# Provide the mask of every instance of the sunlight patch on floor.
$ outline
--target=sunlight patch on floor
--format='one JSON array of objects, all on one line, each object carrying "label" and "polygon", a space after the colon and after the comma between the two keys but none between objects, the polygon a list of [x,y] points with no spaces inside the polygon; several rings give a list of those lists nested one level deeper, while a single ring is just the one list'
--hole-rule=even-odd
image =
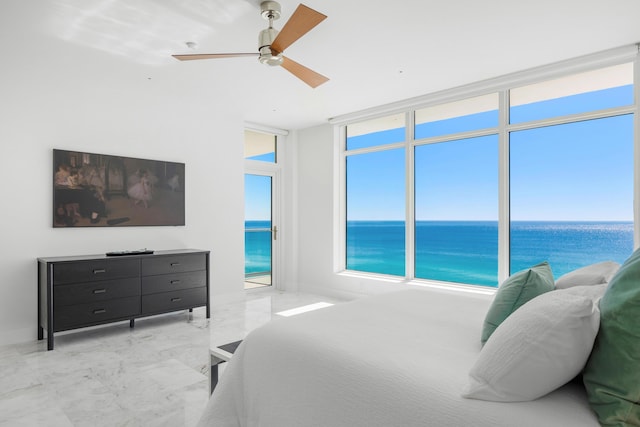
[{"label": "sunlight patch on floor", "polygon": [[291,309],[282,311],[275,314],[282,316],[287,317],[307,312],[319,309],[328,307],[334,305],[326,302],[320,302],[311,304]]}]

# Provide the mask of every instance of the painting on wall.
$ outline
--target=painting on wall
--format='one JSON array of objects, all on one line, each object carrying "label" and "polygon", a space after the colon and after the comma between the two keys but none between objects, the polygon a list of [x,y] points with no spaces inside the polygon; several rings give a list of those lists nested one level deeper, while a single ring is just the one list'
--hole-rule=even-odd
[{"label": "painting on wall", "polygon": [[53,227],[158,226],[178,226],[185,225],[185,164],[181,163],[53,149]]}]

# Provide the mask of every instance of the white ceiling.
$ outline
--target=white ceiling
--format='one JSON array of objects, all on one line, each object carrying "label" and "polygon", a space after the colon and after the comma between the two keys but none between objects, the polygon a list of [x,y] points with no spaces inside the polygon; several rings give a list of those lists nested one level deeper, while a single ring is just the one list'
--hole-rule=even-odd
[{"label": "white ceiling", "polygon": [[[310,88],[283,69],[266,67],[253,58],[242,58],[181,62],[169,57],[173,53],[256,52],[258,32],[268,25],[260,15],[258,0],[4,0],[0,4],[0,34],[5,52],[3,62],[31,70],[58,69],[70,78],[102,82],[108,77],[110,85],[134,95],[141,85],[160,85],[175,91],[177,101],[201,104],[204,109],[217,94],[227,94],[245,112],[245,121],[286,129],[297,129],[325,123],[328,118],[591,53],[640,42],[640,1],[634,0],[446,0],[398,0],[393,2],[378,0],[305,0],[305,4],[327,15],[327,19],[286,50],[287,56],[330,78],[329,82],[315,89]],[[281,0],[282,18],[274,23],[276,28],[282,27],[298,4],[298,0]],[[186,47],[186,41],[198,43],[194,51]]]}]

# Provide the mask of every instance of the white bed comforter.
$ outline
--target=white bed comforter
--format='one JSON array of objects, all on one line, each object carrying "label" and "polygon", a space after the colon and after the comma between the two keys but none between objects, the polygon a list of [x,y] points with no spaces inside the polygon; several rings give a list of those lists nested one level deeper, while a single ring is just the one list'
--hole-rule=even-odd
[{"label": "white bed comforter", "polygon": [[467,380],[467,375],[481,348],[479,339],[482,323],[490,302],[486,296],[415,288],[371,297],[288,318],[277,319],[249,334],[228,365],[200,421],[199,426],[229,427],[235,426],[287,427],[466,426],[482,427],[599,426],[597,420],[589,408],[582,385],[575,381],[533,402],[501,403],[465,399],[459,396]]}]

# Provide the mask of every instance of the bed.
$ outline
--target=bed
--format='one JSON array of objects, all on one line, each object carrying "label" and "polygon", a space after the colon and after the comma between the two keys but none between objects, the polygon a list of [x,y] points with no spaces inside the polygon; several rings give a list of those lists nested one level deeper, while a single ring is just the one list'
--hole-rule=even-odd
[{"label": "bed", "polygon": [[460,395],[468,382],[469,373],[482,348],[479,339],[484,318],[493,298],[487,295],[426,288],[418,288],[369,297],[292,317],[276,319],[249,334],[235,353],[211,398],[200,421],[199,426],[325,427],[386,426],[461,426],[490,427],[509,426],[581,427],[600,426],[588,403],[584,387],[579,381],[573,381],[540,398],[525,402],[502,403],[464,398]]}]

